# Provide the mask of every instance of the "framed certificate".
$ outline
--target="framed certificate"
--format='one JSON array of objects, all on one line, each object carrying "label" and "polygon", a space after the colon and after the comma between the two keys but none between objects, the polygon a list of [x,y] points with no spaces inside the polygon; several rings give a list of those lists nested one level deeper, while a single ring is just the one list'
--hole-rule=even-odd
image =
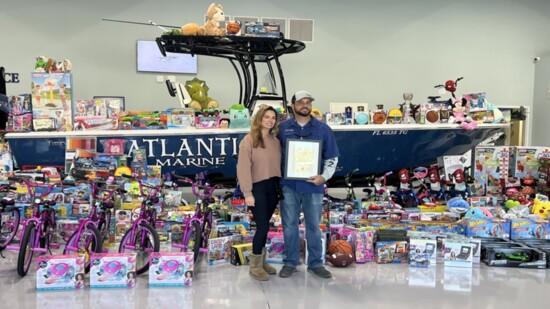
[{"label": "framed certificate", "polygon": [[319,175],[320,171],[322,142],[318,140],[286,139],[286,152],[285,169],[284,173],[286,179],[296,179],[305,180],[312,176]]}]

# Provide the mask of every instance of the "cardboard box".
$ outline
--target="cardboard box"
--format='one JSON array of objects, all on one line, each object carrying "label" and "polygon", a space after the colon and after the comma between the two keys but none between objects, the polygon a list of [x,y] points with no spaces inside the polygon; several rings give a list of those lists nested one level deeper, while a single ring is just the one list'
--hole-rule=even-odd
[{"label": "cardboard box", "polygon": [[36,285],[37,290],[49,290],[72,289],[77,289],[85,287],[85,271],[84,269],[85,255],[44,255],[37,257],[36,266]]},{"label": "cardboard box", "polygon": [[192,286],[193,281],[194,257],[193,252],[152,252],[149,259],[149,286]]},{"label": "cardboard box", "polygon": [[134,287],[136,283],[136,253],[92,253],[90,257],[90,262],[91,266],[90,271],[90,287],[95,288]]},{"label": "cardboard box", "polygon": [[237,266],[244,265],[248,265],[249,259],[248,260],[248,256],[252,251],[252,243],[243,243],[245,244],[241,244],[233,245],[231,248],[231,264]]}]

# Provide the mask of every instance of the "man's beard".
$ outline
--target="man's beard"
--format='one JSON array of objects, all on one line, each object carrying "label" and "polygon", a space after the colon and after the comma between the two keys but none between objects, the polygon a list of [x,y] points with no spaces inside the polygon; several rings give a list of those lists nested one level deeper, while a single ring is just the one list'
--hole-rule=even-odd
[{"label": "man's beard", "polygon": [[307,109],[307,112],[303,112],[300,110],[295,110],[294,113],[299,115],[303,117],[307,117],[310,116],[311,112],[311,110]]}]

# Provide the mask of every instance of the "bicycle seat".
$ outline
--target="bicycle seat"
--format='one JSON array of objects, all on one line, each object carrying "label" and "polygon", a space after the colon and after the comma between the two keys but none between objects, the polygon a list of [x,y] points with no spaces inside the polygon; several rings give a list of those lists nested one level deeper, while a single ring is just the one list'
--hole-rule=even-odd
[{"label": "bicycle seat", "polygon": [[110,209],[114,208],[114,203],[110,201],[106,201],[101,203],[101,207],[104,208]]},{"label": "bicycle seat", "polygon": [[3,197],[4,198],[0,199],[0,204],[3,206],[10,206],[15,204],[15,200],[11,198]]}]

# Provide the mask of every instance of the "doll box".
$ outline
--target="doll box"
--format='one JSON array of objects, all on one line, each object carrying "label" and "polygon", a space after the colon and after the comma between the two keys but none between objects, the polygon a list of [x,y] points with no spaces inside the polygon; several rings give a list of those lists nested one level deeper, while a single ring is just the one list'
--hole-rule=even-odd
[{"label": "doll box", "polygon": [[134,287],[136,282],[136,253],[92,253],[90,257],[90,287],[97,288]]},{"label": "doll box", "polygon": [[282,264],[285,257],[284,250],[285,246],[284,245],[284,237],[282,232],[268,232],[266,244],[266,262],[271,263]]},{"label": "doll box", "polygon": [[252,243],[247,243],[243,244],[233,245],[231,248],[231,264],[237,266],[244,265],[248,265],[248,260],[249,262],[248,256],[252,251]]},{"label": "doll box", "polygon": [[194,252],[154,252],[150,254],[149,263],[149,286],[192,286],[193,281],[194,257]]},{"label": "doll box", "polygon": [[445,252],[443,253],[444,263],[444,267],[456,267],[471,268],[473,265],[473,253],[474,245],[470,243],[462,242],[458,242],[451,240],[447,240],[445,243]]},{"label": "doll box", "polygon": [[51,290],[74,289],[84,288],[85,271],[84,269],[85,255],[47,255],[45,256],[38,256],[36,263],[36,274],[37,290]]},{"label": "doll box", "polygon": [[409,252],[409,267],[417,267],[424,268],[437,263],[437,243],[436,239],[410,239]]}]

